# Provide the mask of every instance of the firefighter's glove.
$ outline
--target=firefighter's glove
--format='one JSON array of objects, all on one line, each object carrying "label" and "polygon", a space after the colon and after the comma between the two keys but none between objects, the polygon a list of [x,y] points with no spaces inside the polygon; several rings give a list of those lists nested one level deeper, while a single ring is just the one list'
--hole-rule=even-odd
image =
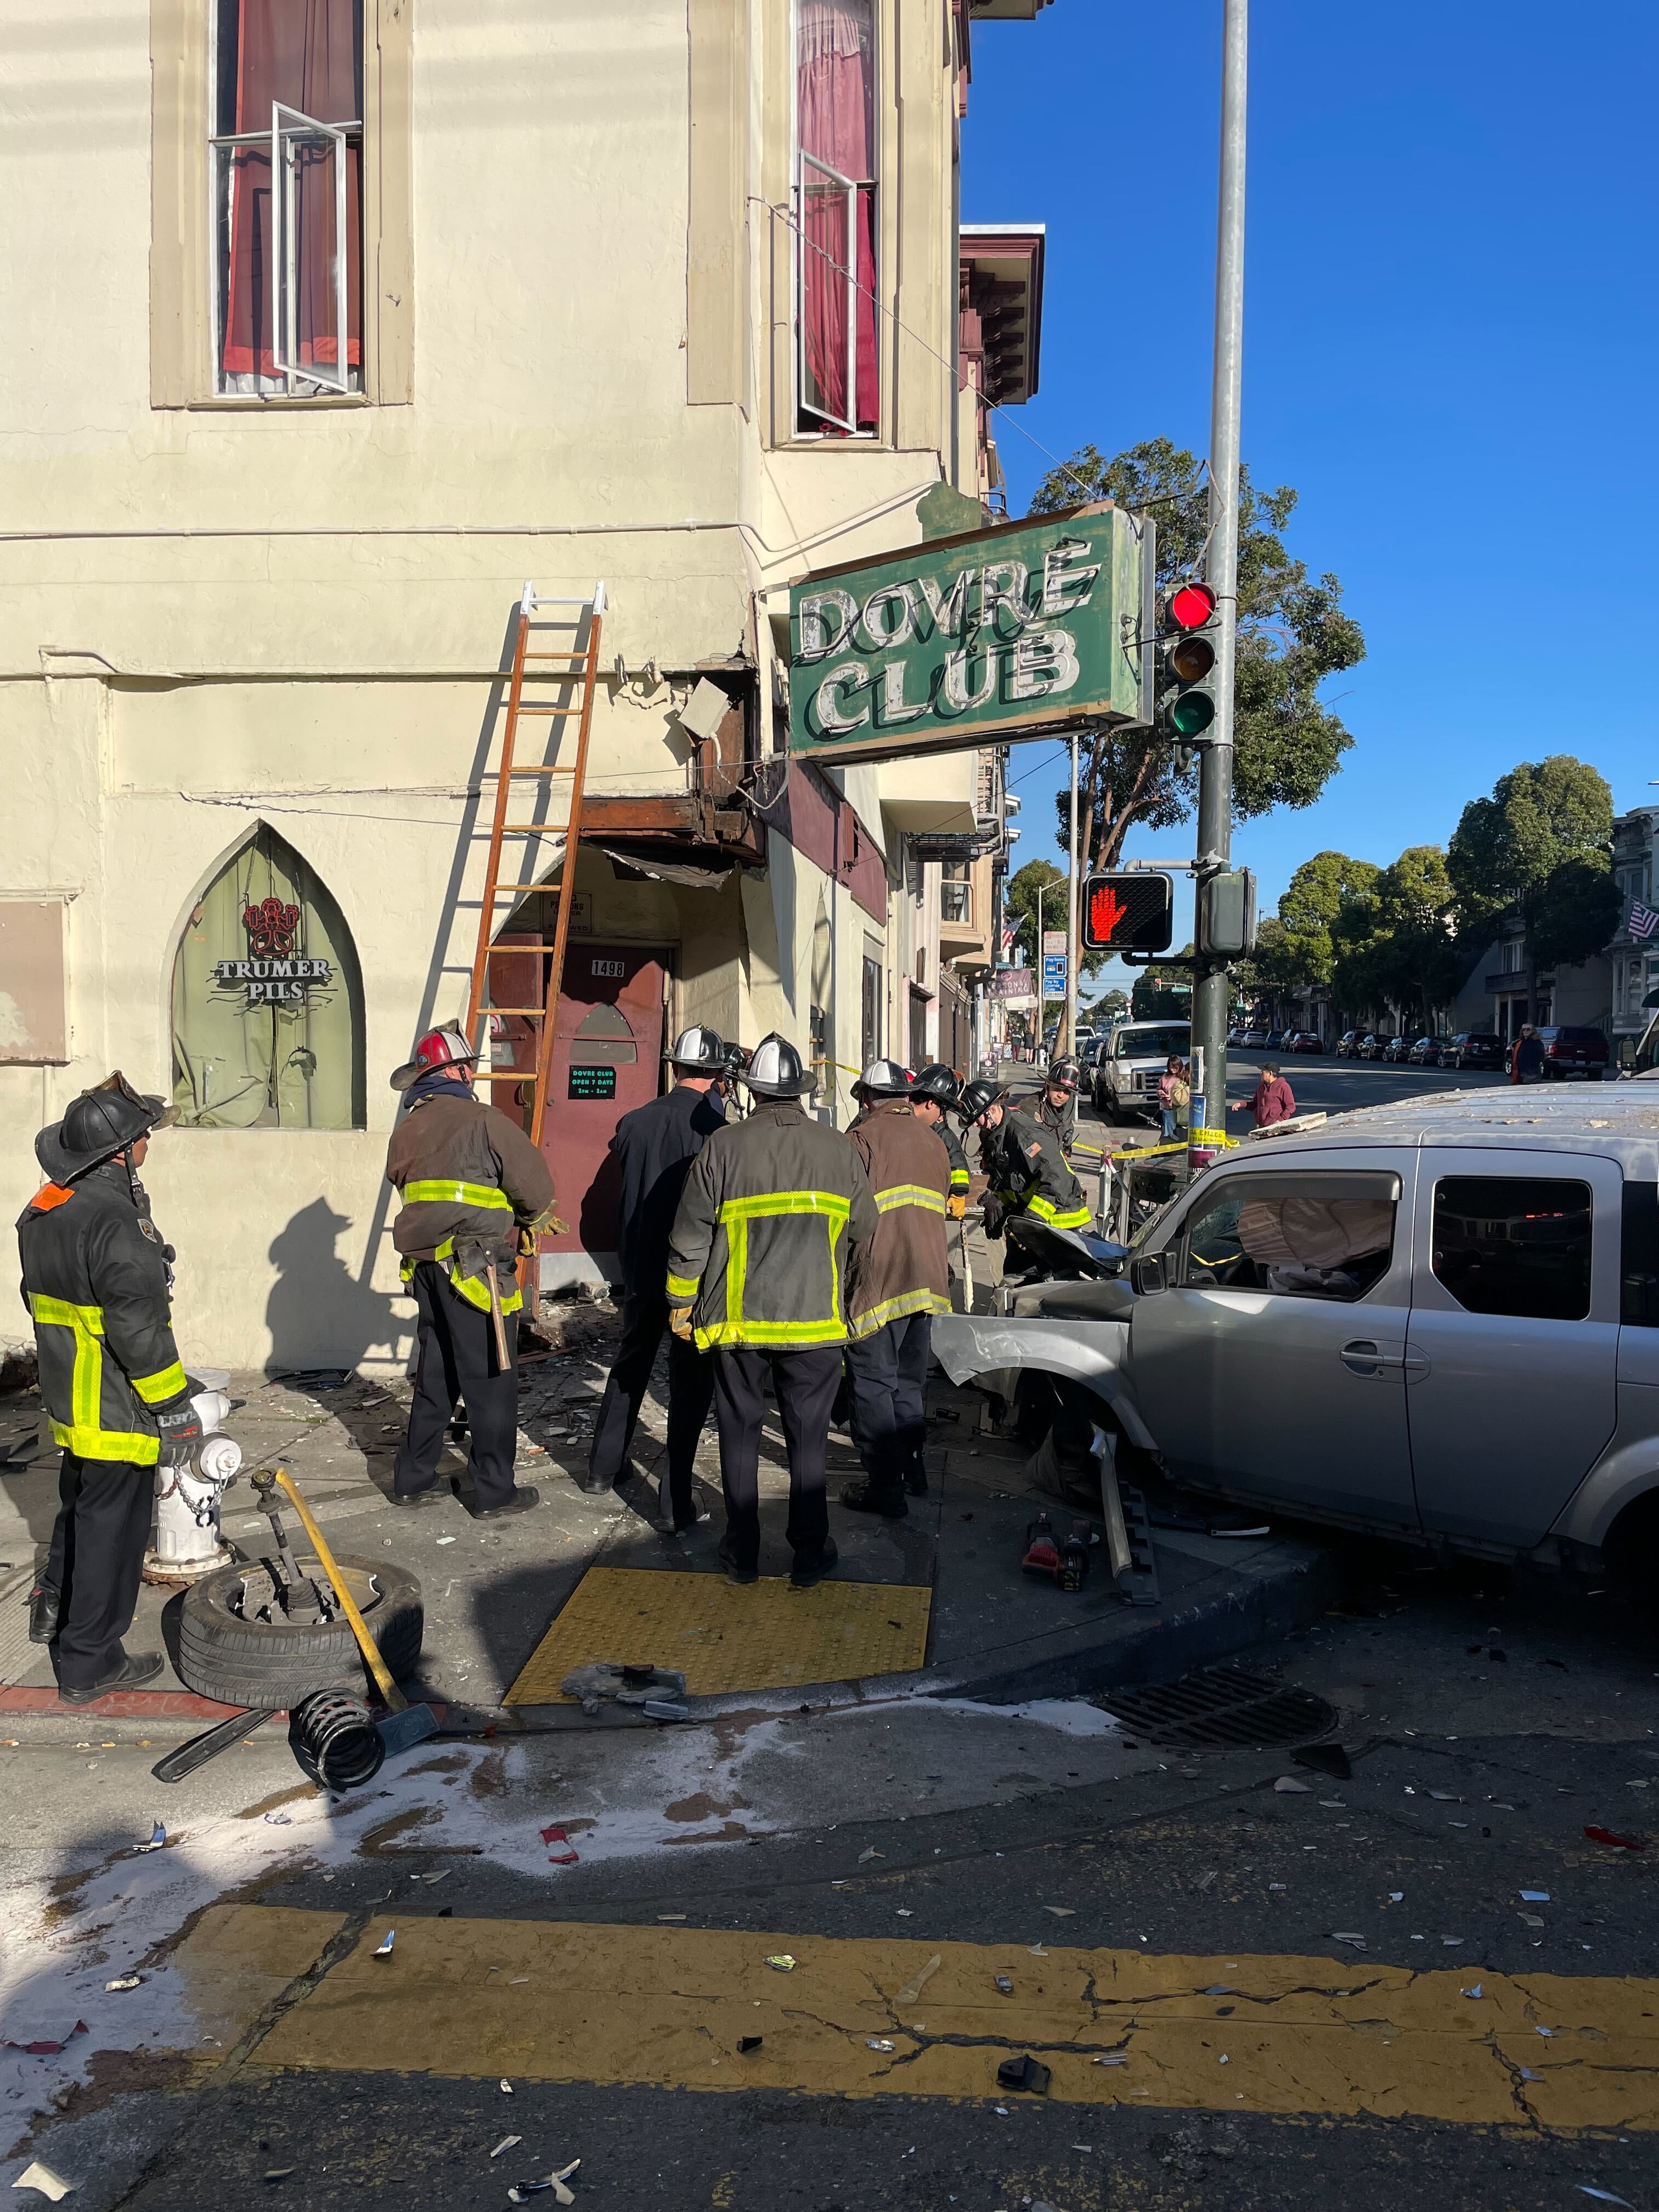
[{"label": "firefighter's glove", "polygon": [[204,1432],[201,1420],[193,1403],[187,1399],[157,1414],[161,1461],[168,1467],[179,1467],[187,1463],[196,1446],[201,1443]]},{"label": "firefighter's glove", "polygon": [[964,1218],[967,1204],[966,1194],[963,1192],[953,1192],[947,1196],[946,1209],[948,1218],[959,1223]]},{"label": "firefighter's glove", "polygon": [[988,1239],[994,1240],[1001,1238],[1008,1209],[1001,1200],[988,1193],[982,1202],[982,1221],[983,1233]]},{"label": "firefighter's glove", "polygon": [[693,1342],[692,1309],[690,1305],[671,1307],[669,1314],[670,1328],[674,1336],[686,1342]]}]

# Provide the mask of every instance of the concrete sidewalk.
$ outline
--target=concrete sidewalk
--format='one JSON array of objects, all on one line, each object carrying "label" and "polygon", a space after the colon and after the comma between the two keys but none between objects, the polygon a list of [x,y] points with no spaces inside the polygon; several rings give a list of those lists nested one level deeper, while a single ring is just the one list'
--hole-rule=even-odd
[{"label": "concrete sidewalk", "polygon": [[[630,1478],[610,1498],[588,1499],[568,1478],[583,1467],[617,1331],[613,1308],[574,1302],[558,1307],[561,1348],[526,1362],[518,1476],[542,1491],[540,1509],[503,1524],[476,1525],[460,1498],[412,1516],[388,1504],[393,1457],[405,1420],[409,1387],[363,1379],[238,1377],[230,1430],[244,1445],[246,1468],[283,1463],[295,1474],[337,1552],[396,1561],[420,1578],[427,1609],[421,1687],[450,1708],[453,1728],[514,1730],[592,1726],[574,1705],[501,1708],[502,1698],[589,1566],[721,1573],[715,1554],[724,1521],[712,1424],[698,1456],[699,1498],[711,1518],[679,1538],[657,1529],[656,1473],[665,1449],[665,1362],[643,1411]],[[981,1427],[981,1398],[937,1379],[931,1400],[928,1492],[898,1524],[848,1512],[837,1492],[860,1473],[857,1455],[839,1430],[830,1437],[831,1527],[842,1556],[837,1582],[932,1587],[933,1609],[926,1663],[920,1672],[872,1679],[884,1686],[1009,1700],[1172,1677],[1297,1625],[1324,1603],[1320,1553],[1271,1539],[1237,1543],[1157,1532],[1163,1604],[1130,1609],[1097,1563],[1082,1592],[1071,1597],[1019,1573],[1026,1524],[1045,1507],[1062,1532],[1074,1516],[1024,1486],[1025,1446]],[[27,1644],[23,1601],[56,1511],[56,1451],[47,1449],[22,1473],[0,1473],[0,1736],[167,1740],[192,1733],[219,1710],[185,1697],[171,1669],[153,1689],[89,1709],[58,1705],[46,1650]],[[763,1576],[787,1576],[791,1560],[781,1534],[788,1481],[776,1416],[769,1418],[763,1461]],[[269,1531],[242,1479],[227,1497],[223,1534],[256,1553]],[[176,1594],[146,1588],[129,1648],[164,1650],[171,1641],[162,1614]],[[26,1391],[0,1400],[0,1445],[34,1426],[39,1401]],[[636,1712],[605,1705],[601,1724],[640,1725]],[[701,1713],[756,1702],[753,1695],[696,1701]],[[453,1481],[465,1465],[459,1449],[443,1464]]]}]

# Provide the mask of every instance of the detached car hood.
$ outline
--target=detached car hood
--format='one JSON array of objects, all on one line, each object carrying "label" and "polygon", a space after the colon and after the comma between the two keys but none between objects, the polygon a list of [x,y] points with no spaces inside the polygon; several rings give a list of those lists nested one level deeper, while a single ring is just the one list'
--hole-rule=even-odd
[{"label": "detached car hood", "polygon": [[1133,1400],[1128,1373],[1130,1326],[1128,1320],[963,1315],[936,1316],[932,1332],[932,1348],[951,1382],[960,1385],[974,1382],[1012,1401],[1021,1371],[1042,1372],[1074,1382],[1110,1407],[1133,1442],[1155,1448]]}]

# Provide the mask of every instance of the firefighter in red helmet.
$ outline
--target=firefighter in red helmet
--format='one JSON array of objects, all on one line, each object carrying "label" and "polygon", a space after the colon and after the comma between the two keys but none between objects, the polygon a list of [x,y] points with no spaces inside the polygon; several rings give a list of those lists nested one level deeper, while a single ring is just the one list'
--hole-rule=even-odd
[{"label": "firefighter in red helmet", "polygon": [[528,1510],[540,1501],[536,1488],[514,1485],[518,1389],[518,1316],[522,1302],[515,1274],[521,1239],[533,1236],[551,1213],[555,1185],[543,1153],[507,1115],[473,1095],[471,1073],[477,1056],[458,1026],[430,1030],[390,1080],[406,1101],[389,1146],[386,1174],[404,1200],[392,1237],[418,1310],[418,1367],[408,1432],[394,1467],[394,1502],[410,1507],[437,1502],[437,1464],[458,1399],[466,1403],[475,1518],[492,1519]]}]

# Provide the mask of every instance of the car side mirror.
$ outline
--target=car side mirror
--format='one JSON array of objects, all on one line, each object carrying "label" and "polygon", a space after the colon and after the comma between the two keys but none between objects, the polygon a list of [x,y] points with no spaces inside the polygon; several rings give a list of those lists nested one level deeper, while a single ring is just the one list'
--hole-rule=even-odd
[{"label": "car side mirror", "polygon": [[1139,1257],[1132,1262],[1130,1272],[1131,1286],[1136,1296],[1148,1296],[1165,1291],[1170,1286],[1170,1265],[1168,1254],[1161,1251]]}]

